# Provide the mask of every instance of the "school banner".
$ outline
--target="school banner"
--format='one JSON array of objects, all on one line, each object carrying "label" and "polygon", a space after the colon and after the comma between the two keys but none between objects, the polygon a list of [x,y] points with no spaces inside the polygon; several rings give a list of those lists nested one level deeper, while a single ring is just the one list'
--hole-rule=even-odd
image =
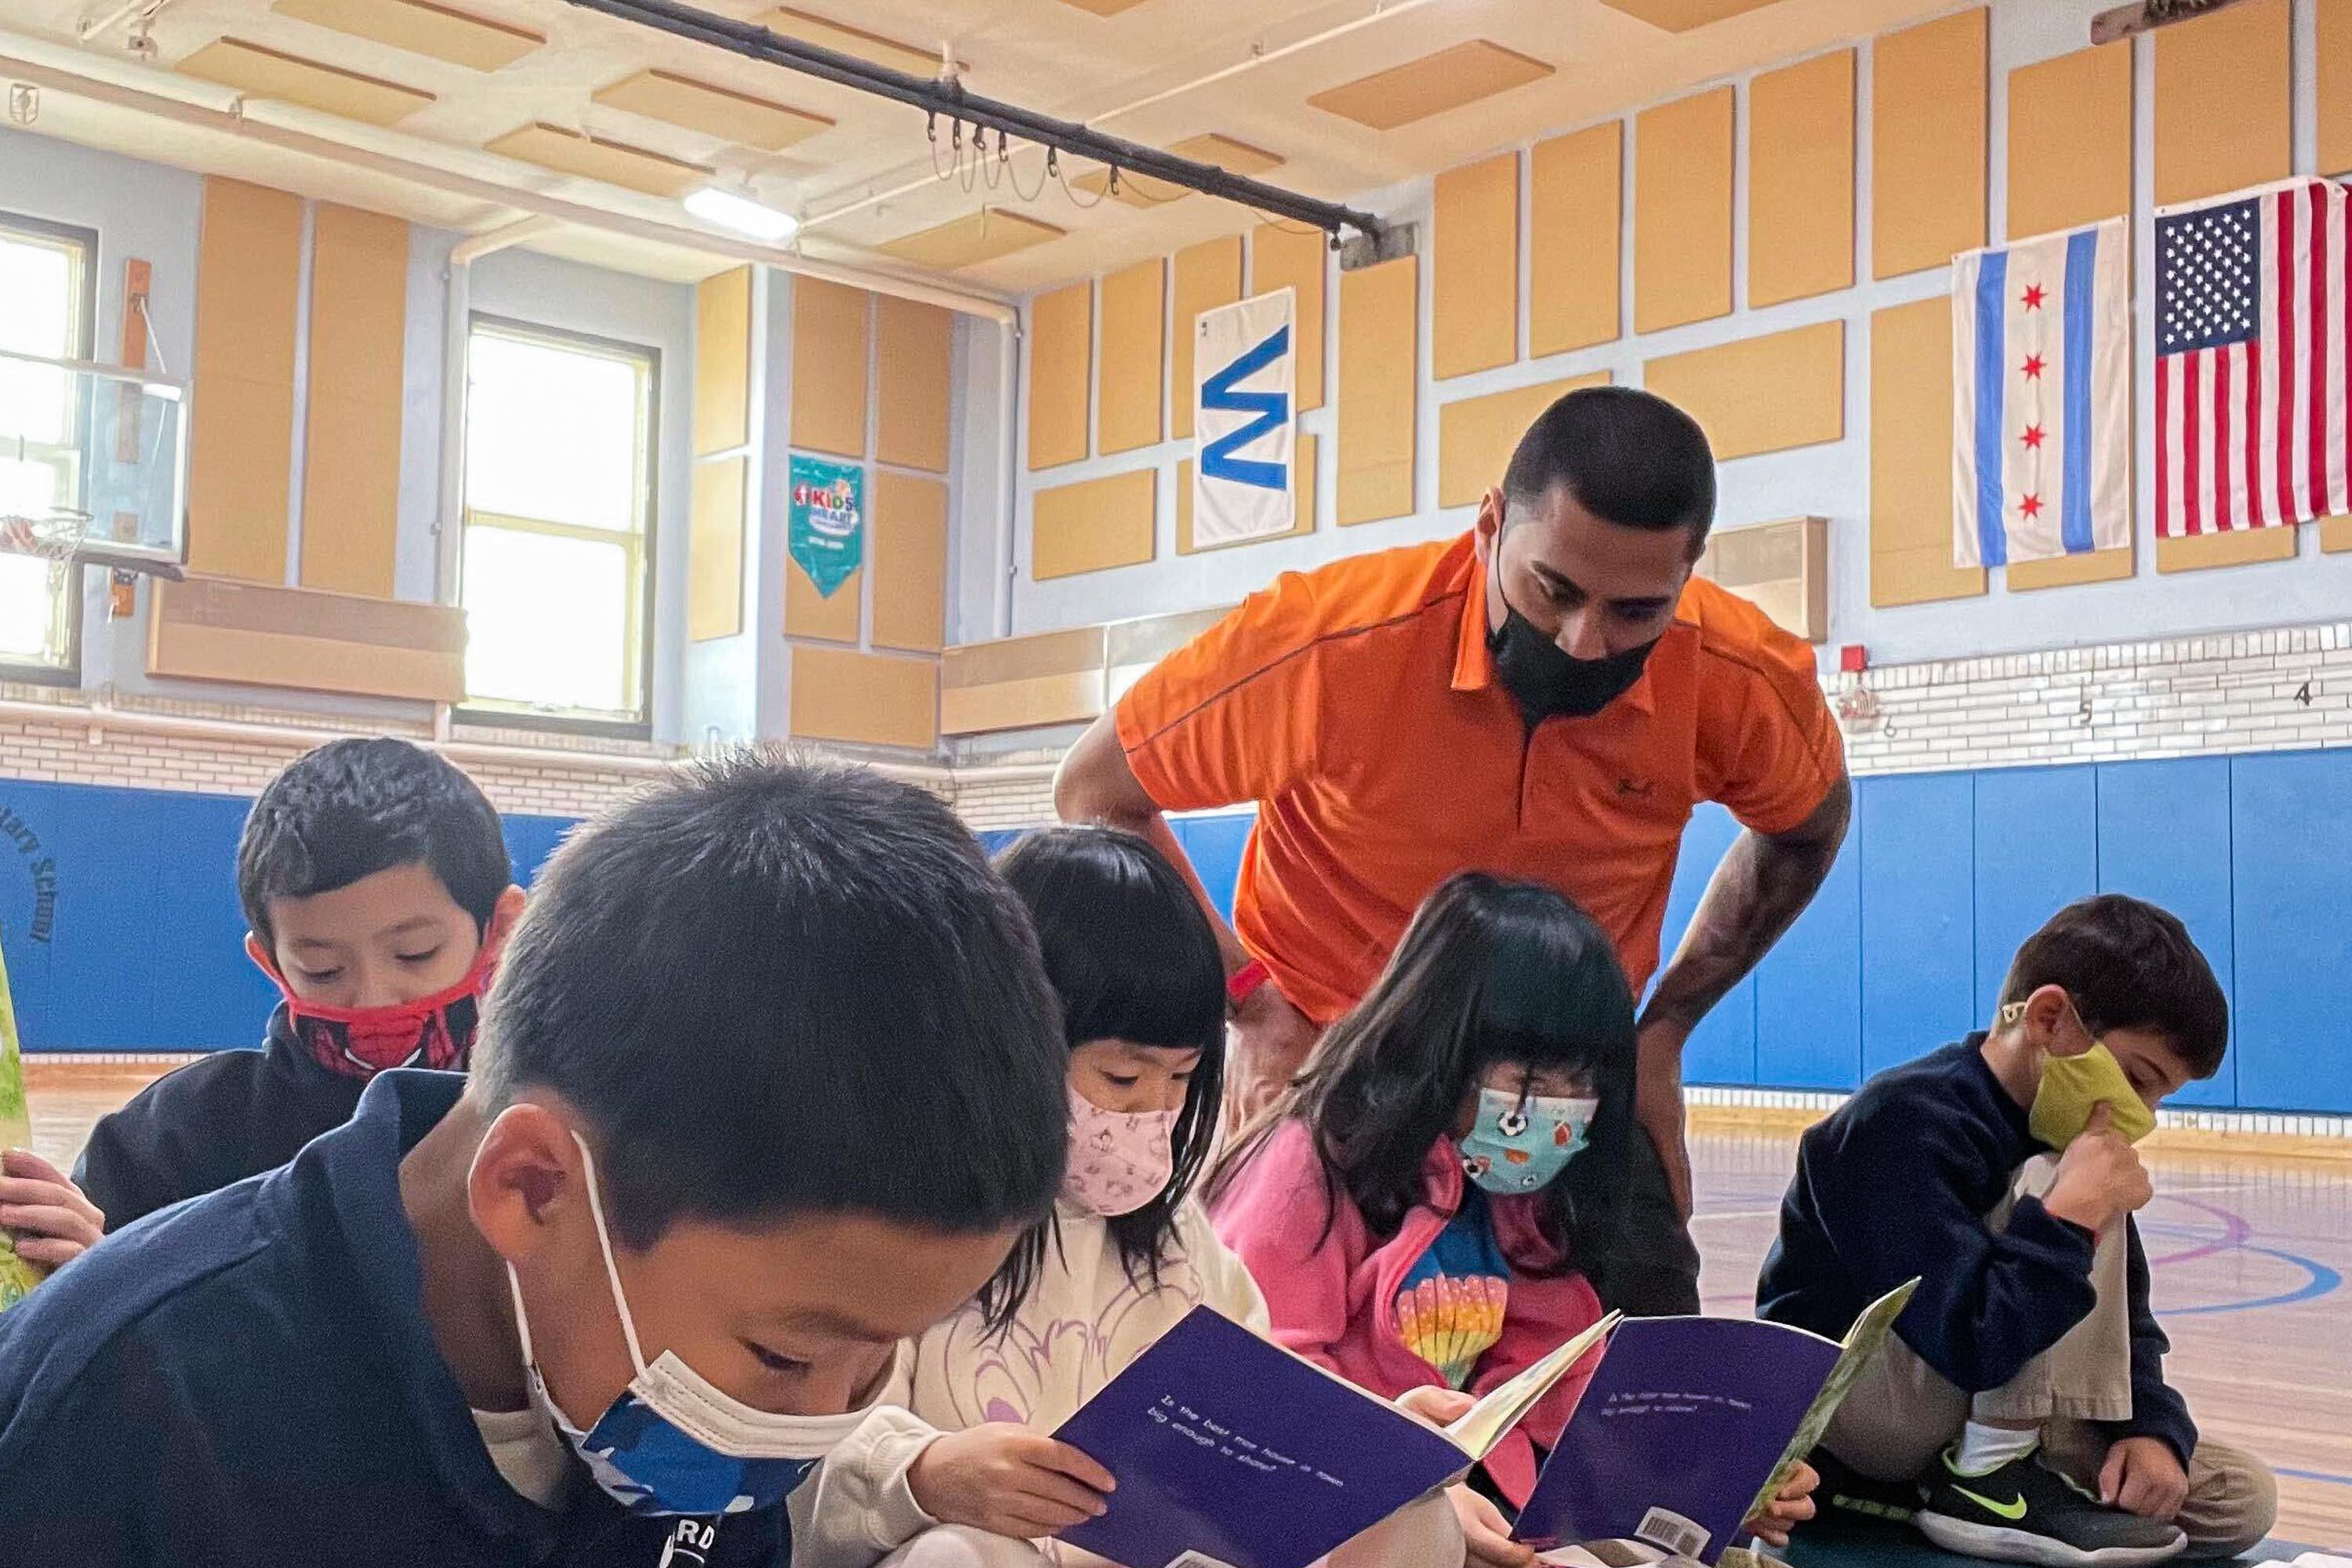
[{"label": "school banner", "polygon": [[788,542],[789,555],[806,573],[821,596],[831,596],[861,565],[865,521],[863,468],[856,465],[834,462],[793,454],[790,460],[791,497]]},{"label": "school banner", "polygon": [[1196,379],[1193,541],[1196,548],[1285,534],[1294,528],[1295,379],[1294,334],[1295,291],[1287,288],[1199,314],[1194,331]]}]

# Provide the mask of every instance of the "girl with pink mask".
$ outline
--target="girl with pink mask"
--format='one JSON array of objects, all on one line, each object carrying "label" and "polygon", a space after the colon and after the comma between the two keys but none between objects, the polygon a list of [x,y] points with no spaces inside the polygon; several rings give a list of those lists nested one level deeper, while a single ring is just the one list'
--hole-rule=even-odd
[{"label": "girl with pink mask", "polygon": [[[1271,1332],[1264,1298],[1241,1261],[1217,1239],[1192,1193],[1216,1130],[1224,1049],[1225,985],[1215,938],[1181,875],[1143,838],[1107,827],[1055,827],[1027,835],[997,862],[1035,923],[1069,1046],[1070,1162],[1054,1219],[1026,1238],[978,1300],[904,1348],[884,1403],[902,1405],[935,1431],[904,1437],[885,1471],[828,1482],[877,1491],[866,1518],[958,1526],[884,1559],[890,1568],[1098,1564],[1100,1560],[1050,1538],[1111,1506],[1109,1476],[1092,1459],[1048,1436],[1193,1307],[1203,1303],[1263,1335]],[[1433,1498],[1360,1537],[1329,1560],[1333,1568],[1408,1562],[1419,1568],[1452,1568],[1462,1562],[1462,1536],[1443,1500]],[[898,1542],[799,1542],[818,1568],[846,1568]]]}]

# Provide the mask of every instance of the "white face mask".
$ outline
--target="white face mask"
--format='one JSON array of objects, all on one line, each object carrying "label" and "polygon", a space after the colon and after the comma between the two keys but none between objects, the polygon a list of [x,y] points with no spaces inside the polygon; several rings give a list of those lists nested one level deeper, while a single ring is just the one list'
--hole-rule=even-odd
[{"label": "white face mask", "polygon": [[635,1514],[707,1515],[748,1511],[777,1503],[864,1421],[873,1405],[831,1415],[817,1416],[761,1411],[721,1393],[670,1350],[646,1363],[617,1271],[591,1150],[575,1131],[583,1163],[586,1187],[612,1295],[635,1375],[586,1432],[574,1425],[552,1401],[536,1362],[518,1276],[509,1264],[520,1345],[532,1400],[582,1458],[599,1487]]}]

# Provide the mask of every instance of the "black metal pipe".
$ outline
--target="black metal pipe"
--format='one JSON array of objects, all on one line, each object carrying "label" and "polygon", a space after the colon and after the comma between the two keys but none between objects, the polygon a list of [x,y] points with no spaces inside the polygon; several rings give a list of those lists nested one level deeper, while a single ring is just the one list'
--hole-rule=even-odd
[{"label": "black metal pipe", "polygon": [[929,80],[669,0],[569,0],[573,5],[961,121],[1180,186],[1316,226],[1338,237],[1345,227],[1376,237],[1383,226],[1374,215],[1315,199],[1150,147],[967,92],[952,80]]}]

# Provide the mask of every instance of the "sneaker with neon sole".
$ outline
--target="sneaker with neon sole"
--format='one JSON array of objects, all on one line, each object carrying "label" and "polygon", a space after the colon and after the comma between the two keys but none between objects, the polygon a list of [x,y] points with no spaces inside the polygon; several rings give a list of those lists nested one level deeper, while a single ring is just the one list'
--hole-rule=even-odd
[{"label": "sneaker with neon sole", "polygon": [[2043,1565],[2047,1568],[2135,1568],[2167,1562],[2185,1550],[2188,1539],[2178,1527],[2102,1504],[2097,1497],[2033,1455],[2010,1461],[1980,1476],[1954,1470],[1949,1451],[1921,1479],[1925,1501],[1912,1522],[1930,1540],[1947,1551],[1989,1560]]}]

